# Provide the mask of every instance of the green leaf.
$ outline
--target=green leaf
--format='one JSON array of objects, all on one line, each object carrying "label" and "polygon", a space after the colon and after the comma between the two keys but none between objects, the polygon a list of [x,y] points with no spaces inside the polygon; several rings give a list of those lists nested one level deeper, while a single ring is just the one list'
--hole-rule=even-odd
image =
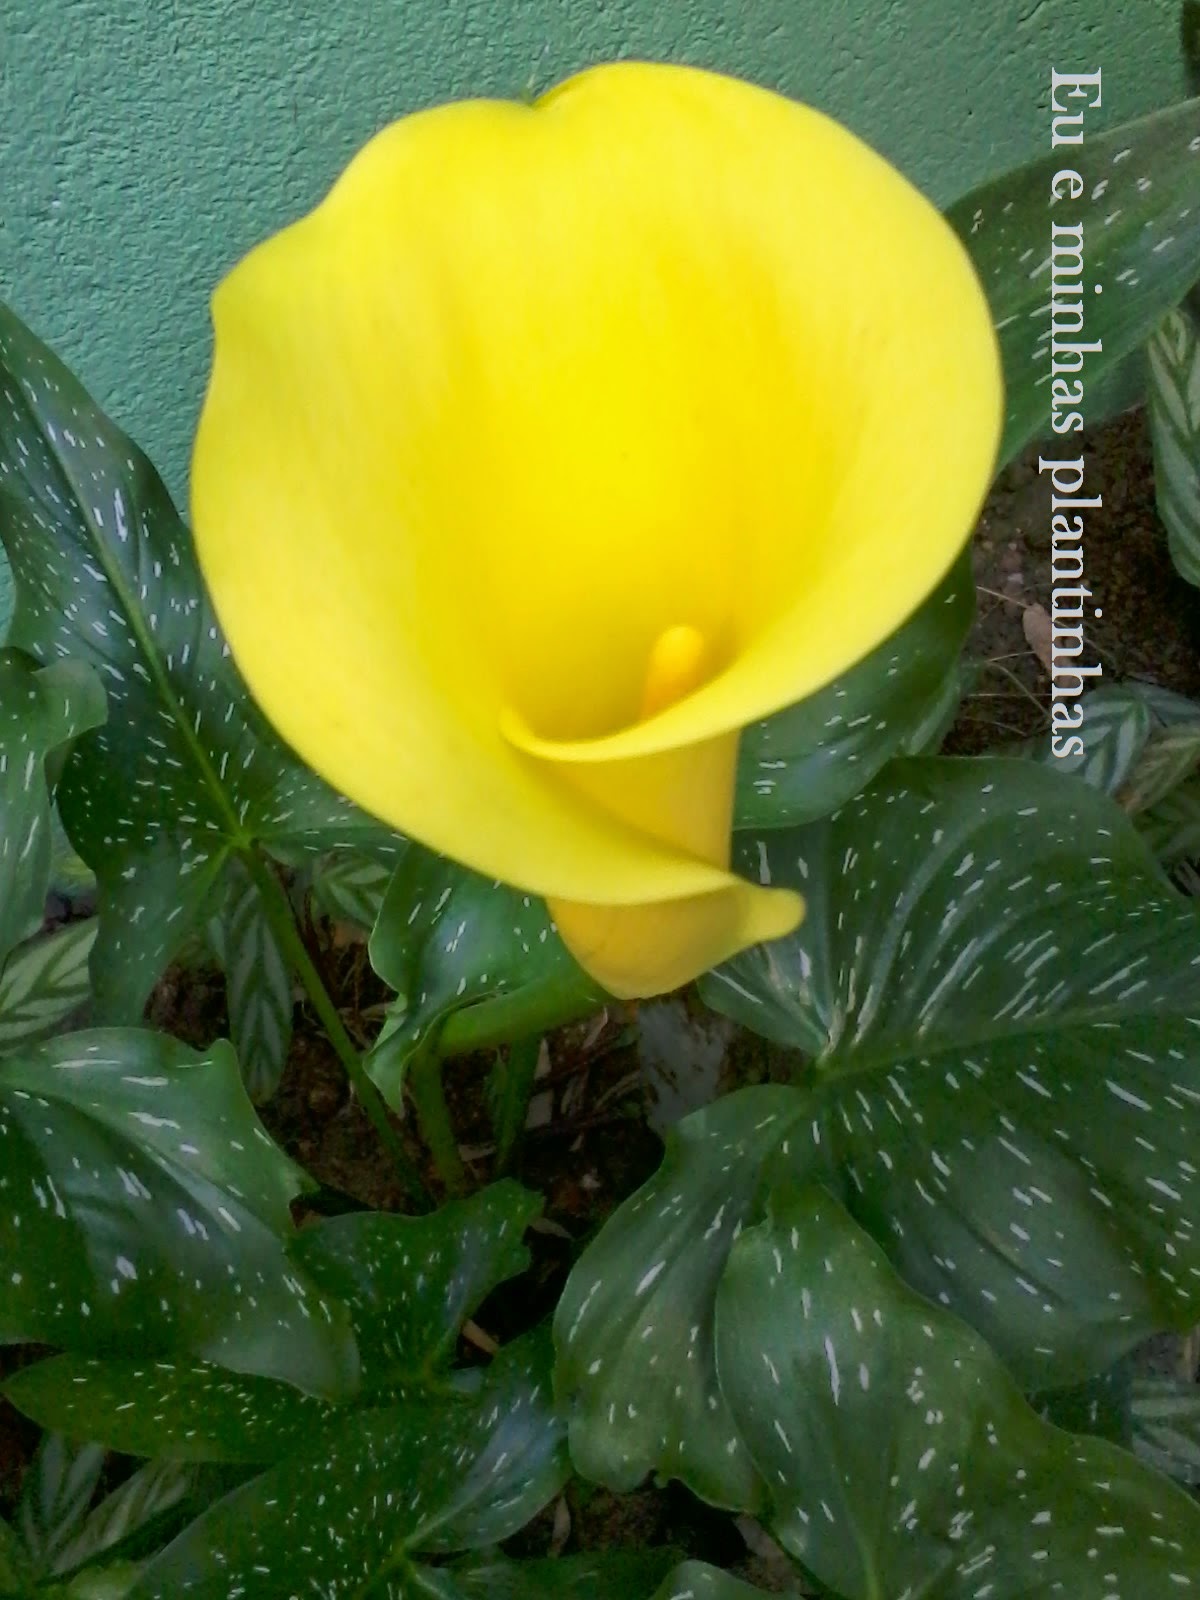
[{"label": "green leaf", "polygon": [[47,1037],[89,997],[88,959],[97,931],[95,918],[71,923],[45,936],[29,940],[10,956],[0,975],[0,1052],[9,1052]]},{"label": "green leaf", "polygon": [[1131,773],[1115,795],[1127,814],[1136,815],[1157,804],[1192,775],[1200,764],[1200,719],[1196,723],[1157,730],[1150,737]]},{"label": "green leaf", "polygon": [[[972,257],[989,300],[1000,341],[1007,398],[1006,424],[999,459],[1009,461],[1032,437],[1049,432],[1051,308],[1050,247],[1052,221],[1064,228],[1084,224],[1084,278],[1068,276],[1070,261],[1063,257],[1059,287],[1060,303],[1069,283],[1082,282],[1084,331],[1062,335],[1062,342],[1101,343],[1104,350],[1084,355],[1084,389],[1145,340],[1165,313],[1180,301],[1195,279],[1200,255],[1200,206],[1195,202],[1200,171],[1200,102],[1191,100],[1102,134],[1088,135],[1081,146],[1050,154],[971,191],[951,207],[946,215]],[[1078,172],[1085,186],[1078,201],[1061,185],[1063,198],[1050,204],[1054,173],[1068,167]]]},{"label": "green leaf", "polygon": [[[224,1498],[148,1565],[132,1593],[139,1600],[172,1600],[185,1591],[192,1600],[287,1600],[295,1591],[297,1557],[302,1557],[304,1582],[312,1592],[331,1596],[362,1594],[421,1551],[442,1553],[488,1547],[512,1535],[560,1490],[568,1472],[562,1428],[549,1403],[549,1343],[537,1336],[509,1347],[495,1360],[477,1394],[430,1405],[410,1404],[358,1413],[317,1442]],[[374,1594],[408,1594],[399,1584],[370,1590]]]},{"label": "green leaf", "polygon": [[[513,1562],[497,1553],[438,1569],[453,1580],[455,1599],[470,1600],[650,1600],[659,1593],[658,1585],[678,1559],[671,1550],[601,1551],[568,1557]],[[715,1591],[712,1600],[722,1600]]]},{"label": "green leaf", "polygon": [[[527,1034],[605,1002],[558,938],[544,901],[480,876],[415,845],[410,845],[388,888],[369,946],[372,967],[400,996],[367,1063],[370,1074],[393,1109],[401,1105],[406,1072],[417,1051],[436,1042],[437,1030],[453,1012],[490,1002],[500,1016],[509,1007],[524,1018],[518,1032]],[[528,1020],[543,995],[549,1009],[544,1024]]]},{"label": "green leaf", "polygon": [[1063,1434],[1038,1419],[984,1341],[900,1283],[877,1247],[827,1193],[813,1188],[774,1194],[768,1221],[743,1233],[733,1248],[717,1297],[716,1336],[720,1383],[774,1499],[773,1531],[784,1547],[844,1600],[916,1600],[917,1595],[956,1600],[1062,1594],[1080,1600],[1169,1595],[1190,1587],[1200,1566],[1200,1510],[1187,1496],[1106,1441]]},{"label": "green leaf", "polygon": [[1169,550],[1178,572],[1192,584],[1200,584],[1200,317],[1187,301],[1168,313],[1151,335],[1148,343],[1149,371],[1148,409],[1154,456],[1157,509],[1167,532]]},{"label": "green leaf", "polygon": [[1184,860],[1200,858],[1200,779],[1190,779],[1178,786],[1138,816],[1138,828],[1159,860],[1169,867]]},{"label": "green leaf", "polygon": [[894,763],[872,789],[822,824],[740,841],[741,865],[766,881],[802,889],[807,918],[793,936],[742,954],[700,982],[706,1001],[764,1035],[813,1056],[810,1143],[857,1219],[883,1242],[910,1283],[977,1326],[1032,1390],[1072,1384],[1108,1367],[1150,1331],[1195,1321],[1200,1295],[1200,1248],[1193,1220],[1198,1160],[1191,1123],[1200,1097],[1200,919],[1169,887],[1121,810],[1087,786],[1021,761],[929,759]]},{"label": "green leaf", "polygon": [[376,1213],[355,1213],[321,1221],[303,1230],[292,1243],[291,1254],[324,1290],[347,1306],[359,1349],[363,1392],[395,1384],[414,1386],[430,1383],[449,1366],[461,1327],[494,1288],[528,1268],[530,1258],[522,1236],[542,1208],[542,1198],[505,1179],[466,1199],[450,1201],[432,1215],[413,1217]]},{"label": "green leaf", "polygon": [[1151,739],[1155,721],[1152,710],[1135,685],[1125,684],[1098,687],[1083,698],[1083,753],[1056,757],[1051,734],[1021,742],[1006,753],[1032,760],[1056,772],[1080,778],[1098,791],[1114,795],[1131,777]]},{"label": "green leaf", "polygon": [[387,859],[397,850],[392,836],[322,784],[269,729],[233,667],[202,585],[189,536],[151,465],[101,412],[62,364],[7,310],[0,307],[0,530],[17,590],[11,640],[44,663],[66,654],[95,666],[108,693],[109,723],[80,741],[61,781],[60,810],[73,843],[100,881],[101,925],[91,962],[100,1021],[136,1021],[153,982],[210,908],[227,858],[259,841],[269,849],[321,851],[355,843]]},{"label": "green leaf", "polygon": [[373,928],[381,910],[395,864],[386,864],[363,852],[352,850],[343,850],[323,855],[312,867],[311,887],[313,898],[318,910],[331,919],[351,922],[369,930]]},{"label": "green leaf", "polygon": [[[540,1199],[507,1180],[424,1218],[363,1212],[312,1224],[293,1238],[290,1252],[307,1279],[347,1308],[361,1363],[358,1396],[400,1386],[416,1399],[444,1388],[461,1326],[496,1285],[527,1268],[529,1258],[521,1236],[542,1205]],[[340,1417],[335,1409],[284,1384],[202,1363],[136,1359],[96,1360],[67,1355],[26,1366],[3,1389],[11,1403],[42,1426],[96,1439],[123,1453],[186,1461],[271,1463],[311,1441]]]},{"label": "green leaf", "polygon": [[192,1468],[171,1462],[149,1461],[134,1472],[92,1509],[69,1542],[59,1544],[52,1567],[54,1574],[70,1574],[85,1564],[94,1562],[182,1503],[194,1486],[196,1475]]},{"label": "green leaf", "polygon": [[12,1405],[40,1425],[98,1439],[109,1449],[178,1463],[213,1462],[268,1464],[311,1440],[339,1414],[329,1403],[268,1378],[229,1371],[210,1362],[182,1362],[136,1358],[101,1359],[65,1354],[26,1366],[7,1381],[2,1392]]},{"label": "green leaf", "polygon": [[0,1062],[0,1253],[5,1281],[0,1306],[0,1342],[42,1342],[85,1354],[122,1354],[134,1328],[144,1357],[185,1353],[217,1360],[236,1370],[265,1373],[314,1392],[341,1393],[356,1380],[356,1361],[344,1311],[317,1290],[284,1252],[292,1227],[288,1204],[302,1190],[303,1176],[269,1139],[246,1099],[233,1053],[222,1041],[200,1054],[167,1037],[140,1030],[97,1030],[47,1042]]},{"label": "green leaf", "polygon": [[668,1137],[663,1162],[657,1174],[611,1216],[572,1270],[555,1315],[558,1394],[569,1423],[572,1460],[583,1477],[621,1491],[634,1488],[651,1472],[681,1479],[704,1500],[730,1509],[755,1510],[763,1504],[763,1486],[740,1441],[716,1379],[711,1328],[713,1297],[735,1236],[753,1215],[762,1166],[803,1107],[804,1097],[791,1089],[773,1086],[741,1091],[681,1121]]},{"label": "green leaf", "polygon": [[1029,1397],[1030,1403],[1043,1419],[1066,1431],[1094,1435],[1127,1448],[1132,1444],[1133,1432],[1131,1407],[1133,1372],[1133,1358],[1126,1358],[1114,1367],[1082,1384]]},{"label": "green leaf", "polygon": [[[0,650],[0,867],[0,963],[42,924],[52,848],[50,799],[44,764],[46,756],[79,734],[102,723],[105,713],[104,695],[94,674],[77,662],[59,662],[40,671],[16,650]],[[0,473],[0,512],[3,508],[3,479]]]},{"label": "green leaf", "polygon": [[689,1561],[682,1564],[666,1578],[653,1600],[762,1600],[763,1591],[705,1563]]},{"label": "green leaf", "polygon": [[139,1571],[137,1564],[132,1562],[119,1562],[101,1569],[88,1568],[75,1575],[65,1587],[54,1592],[61,1593],[65,1600],[125,1600],[133,1586]]},{"label": "green leaf", "polygon": [[805,700],[744,730],[740,742],[734,826],[738,828],[773,828],[809,821],[828,814],[865,787],[887,761],[943,721],[949,692],[957,706],[957,684],[952,670],[974,618],[976,592],[968,548],[941,584],[896,633],[844,675]]},{"label": "green leaf", "polygon": [[1143,1377],[1134,1380],[1131,1404],[1135,1451],[1144,1461],[1178,1481],[1193,1487],[1200,1485],[1200,1385],[1170,1378]]},{"label": "green leaf", "polygon": [[248,1095],[257,1105],[269,1100],[277,1088],[285,1066],[292,1036],[293,1008],[292,975],[269,922],[259,890],[243,866],[231,862],[225,902],[218,920],[219,936],[214,942],[225,975],[230,1034],[241,1068]]},{"label": "green leaf", "polygon": [[103,1447],[94,1443],[74,1444],[60,1434],[45,1435],[23,1480],[17,1522],[21,1537],[39,1575],[49,1575],[60,1570],[59,1559],[63,1551],[72,1543],[85,1519],[100,1480],[106,1453]]},{"label": "green leaf", "polygon": [[28,1556],[23,1544],[9,1524],[0,1517],[0,1597],[4,1600],[30,1600],[34,1592],[34,1581]]}]

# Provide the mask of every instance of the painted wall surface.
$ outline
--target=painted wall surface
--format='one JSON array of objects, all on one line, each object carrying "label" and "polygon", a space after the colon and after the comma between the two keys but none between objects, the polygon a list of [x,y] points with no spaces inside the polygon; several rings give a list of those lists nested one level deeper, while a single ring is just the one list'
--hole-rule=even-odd
[{"label": "painted wall surface", "polygon": [[214,282],[255,241],[315,203],[359,144],[397,114],[469,93],[510,96],[541,88],[587,63],[622,55],[677,60],[732,71],[818,105],[847,122],[942,202],[991,173],[1048,147],[1046,99],[1050,70],[1103,71],[1104,105],[1090,127],[1140,114],[1181,96],[1175,37],[1176,0],[0,0],[0,294],[73,365],[98,398],[151,454],[178,498],[185,494],[189,440],[202,395],[209,350],[207,300]]}]

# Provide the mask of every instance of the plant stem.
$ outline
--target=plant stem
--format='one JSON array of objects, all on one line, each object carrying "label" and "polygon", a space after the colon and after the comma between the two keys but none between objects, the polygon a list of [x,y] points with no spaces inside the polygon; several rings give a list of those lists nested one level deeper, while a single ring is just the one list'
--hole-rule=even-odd
[{"label": "plant stem", "polygon": [[438,1055],[444,1058],[495,1048],[582,1019],[611,1004],[612,998],[576,969],[554,983],[539,983],[485,1000],[450,1014],[435,1041]]},{"label": "plant stem", "polygon": [[498,1062],[494,1070],[498,1076],[493,1118],[496,1140],[495,1170],[498,1176],[508,1173],[518,1149],[525,1127],[534,1086],[543,1036],[539,1033],[514,1042],[510,1047],[507,1060]]},{"label": "plant stem", "polygon": [[435,1050],[423,1046],[412,1059],[408,1071],[407,1084],[422,1136],[429,1148],[438,1174],[449,1191],[458,1194],[465,1193],[469,1186],[468,1175],[460,1153],[445,1095],[441,1061]]},{"label": "plant stem", "polygon": [[369,1076],[298,930],[288,898],[270,863],[256,850],[250,850],[243,859],[261,895],[267,920],[286,960],[296,972],[321,1023],[367,1115],[392,1160],[406,1192],[412,1201],[427,1207],[432,1199],[391,1123],[381,1095]]}]

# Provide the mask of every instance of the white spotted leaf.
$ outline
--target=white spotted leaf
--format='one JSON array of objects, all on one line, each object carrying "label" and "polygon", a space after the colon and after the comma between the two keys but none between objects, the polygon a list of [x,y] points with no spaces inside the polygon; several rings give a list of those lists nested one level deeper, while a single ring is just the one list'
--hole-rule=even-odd
[{"label": "white spotted leaf", "polygon": [[716,1346],[721,1385],[773,1499],[772,1529],[784,1548],[842,1600],[920,1600],[1020,1600],[1069,1594],[1073,1600],[1139,1600],[1187,1593],[1200,1584],[1200,1507],[1166,1480],[1105,1440],[1066,1434],[1038,1419],[998,1359],[969,1327],[921,1298],[895,1276],[878,1246],[824,1190],[784,1187],[772,1195],[767,1220],[740,1235],[716,1296]]},{"label": "white spotted leaf", "polygon": [[[105,719],[105,695],[94,673],[78,662],[59,662],[42,670],[16,650],[0,650],[0,966],[16,946],[42,924],[53,845],[49,786],[45,758]],[[3,490],[0,486],[0,519],[3,515]]]},{"label": "white spotted leaf", "polygon": [[945,579],[897,632],[845,674],[805,700],[747,728],[741,734],[734,820],[736,829],[773,828],[813,820],[832,811],[864,788],[896,753],[920,753],[914,743],[928,726],[939,726],[948,703],[956,706],[960,695],[955,666],[975,614],[975,591],[969,551],[964,551]]},{"label": "white spotted leaf", "polygon": [[[600,1550],[581,1555],[521,1561],[513,1561],[497,1553],[471,1558],[437,1570],[446,1583],[446,1600],[658,1600],[660,1579],[677,1561],[674,1551],[648,1549],[640,1551]],[[723,1600],[715,1592],[711,1600]]]},{"label": "white spotted leaf", "polygon": [[325,1219],[302,1230],[292,1243],[291,1255],[322,1288],[347,1306],[360,1354],[361,1386],[364,1394],[395,1384],[413,1390],[432,1383],[448,1369],[462,1325],[497,1286],[527,1269],[530,1257],[523,1236],[542,1208],[542,1198],[506,1178],[467,1198],[449,1201],[431,1215],[414,1217],[366,1212]]},{"label": "white spotted leaf", "polygon": [[356,1357],[345,1311],[317,1288],[285,1252],[293,1227],[288,1206],[305,1185],[302,1173],[270,1142],[246,1097],[232,1050],[220,1042],[204,1054],[150,1031],[112,1029],[79,1033],[30,1047],[0,1062],[0,1342],[43,1342],[77,1354],[114,1355],[126,1352],[133,1328],[146,1358],[184,1353],[215,1360],[233,1369],[276,1377],[313,1393],[342,1394],[357,1381]]},{"label": "white spotted leaf", "polygon": [[[311,1223],[291,1240],[291,1254],[311,1283],[347,1309],[360,1361],[354,1403],[400,1391],[410,1399],[430,1398],[448,1380],[462,1324],[496,1286],[529,1266],[523,1233],[541,1206],[540,1198],[506,1180],[421,1218],[365,1211]],[[189,1462],[269,1463],[282,1459],[342,1419],[336,1407],[270,1379],[226,1371],[210,1363],[128,1357],[102,1359],[62,1355],[23,1367],[1,1391],[10,1403],[41,1426],[92,1439],[126,1454]]]},{"label": "white spotted leaf", "polygon": [[268,1464],[312,1440],[341,1415],[332,1403],[271,1378],[230,1371],[212,1363],[149,1356],[104,1358],[64,1354],[26,1365],[9,1379],[1,1391],[10,1404],[39,1425],[100,1441],[105,1447],[125,1454],[181,1463],[214,1462]]},{"label": "white spotted leaf", "polygon": [[305,1584],[328,1600],[447,1592],[425,1583],[418,1556],[489,1548],[512,1535],[560,1491],[569,1473],[562,1427],[551,1402],[549,1341],[535,1333],[503,1349],[473,1392],[357,1412],[312,1443],[226,1496],[146,1566],[131,1592],[131,1600],[230,1600],[287,1600],[295,1593],[296,1563],[301,1552]]},{"label": "white spotted leaf", "polygon": [[400,1106],[407,1069],[417,1051],[436,1040],[437,1030],[454,1011],[487,1004],[496,1016],[498,1036],[505,1039],[503,1020],[507,1006],[519,1009],[524,1033],[534,1032],[538,1024],[529,1022],[531,1000],[544,993],[549,1010],[539,1024],[543,1029],[604,1004],[605,997],[583,974],[558,937],[543,900],[481,876],[411,843],[390,883],[368,946],[372,967],[400,995],[367,1062],[369,1073],[393,1108]]},{"label": "white spotted leaf", "polygon": [[[1200,258],[1200,100],[1191,100],[1105,133],[1086,133],[1081,145],[1065,147],[977,188],[952,205],[946,214],[972,258],[991,306],[1002,354],[1007,403],[1001,461],[1010,460],[1033,436],[1050,433],[1051,225],[1083,226],[1083,274],[1068,276],[1069,259],[1061,257],[1060,288],[1082,281],[1083,332],[1063,332],[1060,315],[1060,342],[1100,343],[1103,349],[1083,355],[1084,403],[1059,409],[1064,420],[1073,408],[1088,416],[1087,389],[1138,346],[1192,285]],[[1051,180],[1064,167],[1077,171],[1085,187],[1077,200],[1060,184],[1063,197],[1051,204]],[[1079,454],[1068,434],[1058,441],[1071,459]]]},{"label": "white spotted leaf", "polygon": [[0,530],[17,590],[10,640],[46,665],[67,656],[95,667],[108,697],[108,722],[79,741],[60,783],[60,810],[72,843],[100,880],[100,930],[91,960],[98,1020],[134,1022],[154,981],[217,899],[226,860],[257,842],[282,853],[356,846],[388,860],[397,853],[394,837],[320,782],[272,732],[250,698],[229,656],[199,574],[191,540],[155,471],[130,441],[107,419],[65,367],[6,309],[0,306]]},{"label": "white spotted leaf", "polygon": [[566,1284],[555,1315],[556,1384],[569,1423],[572,1460],[582,1476],[618,1491],[632,1490],[650,1474],[679,1479],[707,1502],[746,1512],[762,1508],[763,1484],[744,1448],[716,1380],[712,1339],[713,1298],[737,1231],[756,1216],[756,1199],[766,1158],[790,1135],[804,1109],[806,1096],[785,1086],[741,1090],[680,1121],[669,1134],[660,1171],[615,1211],[583,1252]]},{"label": "white spotted leaf", "polygon": [[742,840],[742,866],[806,894],[807,918],[793,936],[742,954],[701,981],[708,1002],[776,1041],[809,1055],[807,1141],[856,1219],[874,1233],[911,1284],[977,1326],[1032,1390],[1073,1384],[1107,1368],[1150,1331],[1195,1322],[1200,1303],[1200,1244],[1194,1220],[1200,1166],[1194,1129],[1200,1106],[1200,917],[1169,885],[1121,809],[1088,786],[1025,761],[928,759],[893,763],[873,787],[822,824]]}]

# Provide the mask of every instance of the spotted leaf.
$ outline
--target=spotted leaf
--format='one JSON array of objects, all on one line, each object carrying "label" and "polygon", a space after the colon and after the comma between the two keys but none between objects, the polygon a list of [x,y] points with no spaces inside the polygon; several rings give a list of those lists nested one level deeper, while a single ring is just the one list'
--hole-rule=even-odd
[{"label": "spotted leaf", "polygon": [[10,640],[44,664],[68,657],[93,665],[108,695],[109,717],[105,726],[80,740],[62,778],[59,809],[73,844],[100,880],[101,923],[91,962],[99,1021],[134,1022],[155,979],[214,903],[226,860],[256,841],[282,851],[362,846],[389,859],[395,838],[321,783],[273,734],[249,697],[219,631],[203,587],[190,539],[155,471],[63,366],[8,310],[0,307],[0,530],[17,592]]},{"label": "spotted leaf", "polygon": [[929,726],[939,726],[948,702],[958,705],[958,685],[954,669],[975,613],[975,591],[969,552],[965,551],[939,587],[892,637],[840,678],[802,702],[745,729],[740,740],[735,815],[735,828],[772,828],[813,820],[829,813],[864,788],[891,757],[899,752],[918,753],[917,742]]},{"label": "spotted leaf", "polygon": [[722,1570],[701,1562],[689,1561],[683,1563],[666,1578],[655,1595],[654,1600],[762,1600],[763,1591],[734,1577]]},{"label": "spotted leaf", "polygon": [[290,1250],[309,1276],[348,1307],[360,1354],[362,1388],[366,1392],[397,1383],[412,1388],[431,1383],[449,1367],[462,1325],[494,1288],[528,1268],[530,1255],[522,1239],[530,1222],[541,1212],[542,1198],[505,1179],[468,1198],[447,1203],[432,1215],[415,1217],[377,1213],[353,1213],[315,1223],[296,1236]]},{"label": "spotted leaf", "polygon": [[731,1509],[756,1510],[763,1502],[762,1483],[740,1440],[716,1380],[712,1340],[712,1313],[715,1291],[737,1231],[756,1215],[756,1197],[765,1160],[799,1123],[806,1096],[787,1087],[768,1086],[740,1091],[681,1121],[669,1135],[659,1172],[613,1214],[583,1253],[568,1280],[555,1315],[558,1393],[570,1423],[570,1448],[576,1468],[585,1477],[619,1491],[635,1488],[650,1472],[680,1479],[705,1500]]},{"label": "spotted leaf", "polygon": [[101,1358],[64,1354],[25,1366],[3,1385],[3,1396],[27,1417],[44,1427],[98,1440],[106,1447],[126,1454],[179,1462],[221,1462],[267,1464],[306,1443],[340,1414],[332,1404],[276,1380],[227,1370],[212,1363],[150,1358]]},{"label": "spotted leaf", "polygon": [[487,1548],[512,1535],[560,1490],[568,1472],[562,1427],[549,1401],[549,1343],[535,1335],[506,1348],[494,1361],[475,1394],[359,1412],[316,1442],[223,1498],[148,1565],[131,1592],[131,1600],[172,1600],[185,1591],[192,1600],[286,1600],[294,1594],[298,1560],[308,1589],[330,1600],[367,1594],[398,1597],[441,1592],[435,1584],[412,1586],[418,1554]]},{"label": "spotted leaf", "polygon": [[1200,1245],[1193,1222],[1199,1162],[1194,1129],[1200,1098],[1200,917],[1172,891],[1121,809],[1086,785],[1021,761],[933,759],[895,763],[870,790],[822,824],[743,840],[742,865],[769,882],[799,886],[807,897],[807,918],[794,935],[743,954],[702,981],[709,1002],[776,1041],[811,1056],[809,1141],[856,1218],[884,1243],[895,1265],[914,1286],[976,1325],[1033,1389],[1070,1384],[1107,1368],[1149,1331],[1195,1321],[1200,1299]]},{"label": "spotted leaf", "polygon": [[[557,935],[543,900],[484,878],[415,845],[410,845],[388,888],[369,946],[372,967],[400,996],[367,1063],[371,1076],[394,1108],[401,1103],[405,1074],[414,1054],[432,1039],[449,1014],[466,1007],[489,1005],[497,1019],[498,1037],[505,1038],[503,1019],[508,1006],[520,1009],[522,1032],[531,1033],[578,1014],[590,1003],[599,1008],[605,998],[578,968]],[[543,1020],[531,1021],[530,1001],[544,993],[548,1008]]]},{"label": "spotted leaf", "polygon": [[95,1030],[36,1045],[0,1062],[0,1270],[0,1342],[42,1342],[82,1354],[122,1355],[134,1328],[146,1358],[183,1352],[220,1361],[235,1370],[266,1374],[315,1392],[341,1393],[356,1381],[356,1359],[345,1311],[327,1298],[285,1254],[292,1227],[288,1204],[302,1188],[303,1176],[268,1139],[245,1096],[233,1052],[221,1042],[202,1055],[165,1036],[137,1030]]},{"label": "spotted leaf", "polygon": [[[497,1553],[470,1559],[439,1570],[453,1586],[446,1593],[453,1600],[657,1600],[659,1580],[675,1565],[676,1557],[672,1550],[648,1550],[640,1551],[599,1551],[570,1557],[514,1562]],[[715,1592],[711,1600],[723,1600]]]},{"label": "spotted leaf", "polygon": [[[61,662],[40,670],[16,650],[0,650],[0,966],[16,945],[42,925],[52,850],[50,795],[45,767],[46,757],[79,734],[100,724],[105,717],[105,696],[95,675],[78,662]],[[0,518],[3,513],[3,487],[0,479]]]},{"label": "spotted leaf", "polygon": [[[1008,407],[1000,460],[1009,461],[1033,436],[1050,431],[1051,225],[1081,230],[1083,271],[1067,253],[1059,257],[1059,303],[1082,307],[1082,331],[1063,332],[1076,318],[1060,311],[1058,341],[1102,345],[1083,355],[1085,389],[1143,342],[1166,312],[1180,301],[1195,279],[1200,250],[1200,101],[1191,100],[1108,132],[1085,135],[1082,145],[1066,147],[971,191],[948,210],[947,217],[973,258],[993,311],[1003,362]],[[1084,188],[1076,199],[1065,181],[1059,187],[1062,198],[1052,202],[1051,180],[1065,167],[1077,172]],[[1074,235],[1063,232],[1057,240],[1066,251],[1074,247]],[[1085,101],[1068,102],[1077,110]]]},{"label": "spotted leaf", "polygon": [[[424,1218],[367,1212],[311,1223],[291,1240],[291,1253],[308,1279],[347,1309],[360,1360],[355,1403],[400,1387],[409,1398],[427,1398],[447,1380],[462,1324],[495,1286],[526,1268],[529,1258],[521,1236],[542,1205],[539,1198],[506,1180]],[[101,1359],[63,1355],[26,1366],[4,1385],[5,1398],[41,1426],[92,1439],[127,1454],[182,1461],[272,1463],[305,1444],[341,1419],[336,1408],[275,1380],[227,1371],[210,1363],[136,1358]]]},{"label": "spotted leaf", "polygon": [[958,1320],[923,1300],[894,1275],[880,1249],[825,1191],[784,1189],[773,1195],[767,1220],[743,1233],[733,1248],[717,1297],[716,1344],[721,1385],[774,1501],[771,1526],[785,1548],[843,1600],[912,1600],[936,1594],[942,1600],[1070,1595],[1076,1600],[1133,1600],[1187,1593],[1200,1583],[1200,1509],[1184,1493],[1105,1440],[1067,1435],[1039,1420],[988,1346]]}]

